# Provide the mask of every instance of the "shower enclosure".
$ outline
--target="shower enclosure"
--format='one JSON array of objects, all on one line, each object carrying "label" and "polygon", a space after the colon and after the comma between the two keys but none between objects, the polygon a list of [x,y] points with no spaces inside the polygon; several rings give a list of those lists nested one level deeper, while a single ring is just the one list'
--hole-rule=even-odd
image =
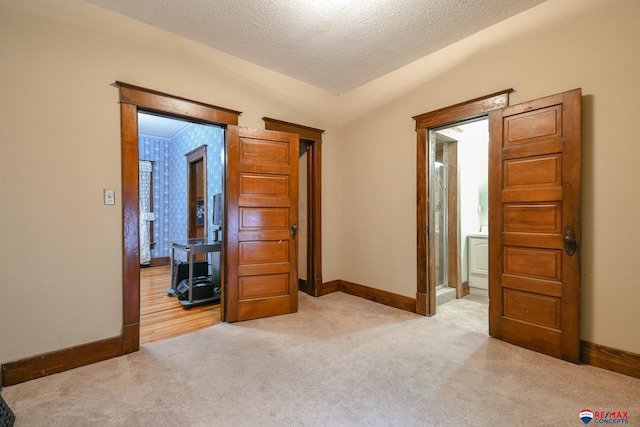
[{"label": "shower enclosure", "polygon": [[447,234],[447,196],[446,181],[447,167],[443,162],[435,161],[434,186],[434,196],[435,210],[434,221],[435,243],[435,266],[436,288],[448,287],[448,278],[446,266],[447,264],[447,247],[448,243]]},{"label": "shower enclosure", "polygon": [[431,232],[434,237],[434,249],[433,247],[435,281],[436,289],[442,289],[449,286],[448,275],[448,247],[449,243],[448,234],[448,219],[449,215],[448,204],[449,193],[448,184],[448,153],[447,146],[450,142],[446,141],[447,138],[442,135],[435,133],[431,146],[431,198],[433,205],[431,222],[432,226]]},{"label": "shower enclosure", "polygon": [[428,197],[429,203],[428,258],[427,273],[429,282],[435,284],[436,296],[436,306],[461,296],[460,247],[458,184],[458,141],[455,137],[456,132],[450,129],[431,130],[429,136],[429,162],[428,166],[429,176]]}]

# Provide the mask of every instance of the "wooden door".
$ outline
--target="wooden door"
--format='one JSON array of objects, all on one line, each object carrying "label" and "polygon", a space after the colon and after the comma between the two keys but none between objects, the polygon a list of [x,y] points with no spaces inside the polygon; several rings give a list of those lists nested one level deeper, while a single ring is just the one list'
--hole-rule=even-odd
[{"label": "wooden door", "polygon": [[490,197],[489,256],[490,304],[489,331],[491,336],[508,342],[575,363],[579,363],[580,333],[580,317],[581,157],[581,90],[578,89],[525,103],[504,108],[490,113]]},{"label": "wooden door", "polygon": [[276,131],[258,130],[229,126],[227,149],[227,270],[226,274],[227,282],[222,311],[224,320],[230,322],[298,312],[297,246],[296,231],[298,216],[298,135]]}]

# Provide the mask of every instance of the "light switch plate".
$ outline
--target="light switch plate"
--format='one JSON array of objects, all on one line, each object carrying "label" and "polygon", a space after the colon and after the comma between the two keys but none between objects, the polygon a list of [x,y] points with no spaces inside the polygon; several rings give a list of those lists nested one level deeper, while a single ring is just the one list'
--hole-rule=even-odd
[{"label": "light switch plate", "polygon": [[104,189],[104,204],[107,205],[115,205],[115,190],[113,189]]}]

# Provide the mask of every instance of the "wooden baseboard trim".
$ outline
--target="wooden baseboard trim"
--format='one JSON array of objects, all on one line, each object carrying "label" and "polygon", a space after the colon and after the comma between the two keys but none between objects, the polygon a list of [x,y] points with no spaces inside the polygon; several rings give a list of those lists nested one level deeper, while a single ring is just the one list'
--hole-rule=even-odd
[{"label": "wooden baseboard trim", "polygon": [[335,281],[326,282],[317,287],[317,291],[318,297],[332,293],[337,292],[340,280],[333,280]]},{"label": "wooden baseboard trim", "polygon": [[428,295],[425,293],[416,292],[416,308],[415,313],[421,315],[426,316],[430,315],[428,313]]},{"label": "wooden baseboard trim", "polygon": [[305,279],[300,279],[299,277],[298,282],[298,290],[310,295],[312,295],[310,287],[311,282],[310,282]]},{"label": "wooden baseboard trim", "polygon": [[467,281],[463,282],[462,282],[461,288],[462,288],[461,296],[464,296],[469,295],[470,291],[469,282]]},{"label": "wooden baseboard trim", "polygon": [[72,369],[108,359],[122,355],[122,338],[119,336],[85,344],[76,346],[20,360],[2,365],[2,378],[1,385],[8,386]]},{"label": "wooden baseboard trim", "polygon": [[136,324],[125,325],[123,326],[122,335],[122,354],[126,354],[134,352],[139,350],[140,323],[134,323]]},{"label": "wooden baseboard trim", "polygon": [[158,258],[153,258],[150,260],[149,267],[153,267],[170,265],[170,257],[160,257]]},{"label": "wooden baseboard trim", "polygon": [[597,367],[637,378],[640,378],[640,354],[630,352],[584,341],[581,341],[580,358],[581,363],[588,364]]},{"label": "wooden baseboard trim", "polygon": [[416,299],[373,288],[358,284],[342,280],[338,280],[338,290],[346,293],[386,305],[388,306],[415,313],[416,311]]}]

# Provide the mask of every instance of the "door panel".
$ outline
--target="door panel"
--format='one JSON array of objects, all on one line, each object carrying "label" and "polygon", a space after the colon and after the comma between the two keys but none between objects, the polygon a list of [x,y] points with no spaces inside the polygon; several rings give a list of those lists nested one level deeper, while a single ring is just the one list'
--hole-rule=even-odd
[{"label": "door panel", "polygon": [[228,127],[228,171],[227,190],[228,194],[227,263],[227,287],[224,298],[223,317],[230,322],[297,312],[297,243],[292,228],[298,221],[298,136],[282,132],[253,130],[244,128]]},{"label": "door panel", "polygon": [[490,112],[490,160],[492,167],[490,173],[490,335],[503,340],[556,357],[577,363],[579,359],[580,333],[580,277],[579,250],[572,255],[565,250],[564,231],[571,228],[580,243],[581,143],[581,89],[568,92]]},{"label": "door panel", "polygon": [[513,232],[546,233],[551,233],[556,234],[561,232],[561,204],[557,202],[553,203],[543,204],[536,203],[534,204],[514,204],[504,203],[504,216],[503,221],[505,233]]},{"label": "door panel", "polygon": [[504,146],[506,147],[551,139],[561,137],[562,115],[561,107],[557,105],[548,108],[540,109],[531,112],[521,113],[516,116],[505,118],[504,124],[505,132]]},{"label": "door panel", "polygon": [[287,272],[282,274],[260,275],[242,277],[239,282],[239,289],[240,299],[247,299],[268,297],[280,295],[288,291],[290,276]]},{"label": "door panel", "polygon": [[560,327],[559,318],[560,318],[559,305],[559,298],[555,298],[530,292],[526,292],[504,288],[504,309],[505,315],[511,318],[539,324],[556,329]]},{"label": "door panel", "polygon": [[288,176],[263,175],[259,175],[248,173],[240,173],[240,197],[250,198],[253,196],[276,197],[287,199],[289,196],[290,185]]},{"label": "door panel", "polygon": [[285,208],[249,208],[240,208],[240,227],[244,230],[249,230],[253,229],[257,230],[266,228],[266,224],[273,229],[281,229],[289,226],[289,210]]},{"label": "door panel", "polygon": [[561,169],[562,160],[559,154],[548,156],[543,156],[535,158],[512,159],[505,162],[504,173],[504,189],[532,188],[539,187],[545,187],[561,185]]}]

